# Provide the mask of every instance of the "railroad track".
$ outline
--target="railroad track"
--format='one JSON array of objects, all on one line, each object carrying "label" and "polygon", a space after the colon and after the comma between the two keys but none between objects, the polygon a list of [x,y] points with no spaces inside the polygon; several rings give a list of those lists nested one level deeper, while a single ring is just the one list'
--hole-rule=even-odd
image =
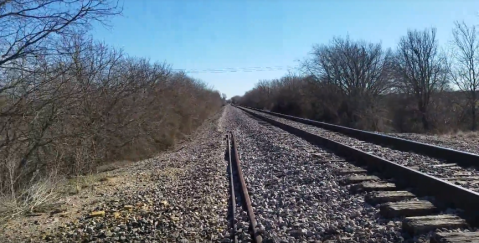
[{"label": "railroad track", "polygon": [[479,155],[462,151],[452,149],[433,145],[409,140],[377,133],[350,128],[346,127],[312,120],[303,118],[286,115],[248,107],[247,109],[253,110],[274,116],[309,125],[339,133],[371,143],[388,146],[401,151],[410,151],[436,158],[443,160],[462,166],[466,167],[470,166],[479,167]]},{"label": "railroad track", "polygon": [[[227,143],[227,147],[226,156],[228,164],[228,174],[230,186],[230,211],[229,220],[230,218],[231,240],[236,243],[239,242],[245,242],[262,243],[262,236],[258,233],[257,224],[245,180],[241,168],[237,147],[235,141],[235,137],[233,132],[228,132],[226,137]],[[250,234],[250,237],[246,237],[243,233],[247,230]]]},{"label": "railroad track", "polygon": [[417,142],[375,133],[348,128],[320,122],[263,111],[256,111],[275,120],[309,132],[349,146],[379,156],[396,163],[419,171],[442,179],[471,190],[479,192],[479,171],[475,165],[479,164],[479,155],[451,149]]},{"label": "railroad track", "polygon": [[[290,125],[283,123],[254,111],[244,108],[238,107],[255,118],[262,120],[283,130],[300,137],[313,144],[327,149],[344,158],[350,165],[336,173],[343,175],[342,185],[350,189],[352,193],[365,192],[365,201],[372,205],[379,205],[381,215],[385,218],[402,218],[402,230],[412,235],[417,235],[436,230],[435,234],[431,236],[430,242],[479,242],[479,233],[459,230],[466,229],[474,231],[479,222],[479,194],[475,192],[449,182],[440,178],[423,173],[412,168],[395,163],[383,158],[325,137],[320,136]],[[322,154],[313,154],[320,160],[322,159]],[[458,231],[445,231],[441,229],[458,229]]]}]

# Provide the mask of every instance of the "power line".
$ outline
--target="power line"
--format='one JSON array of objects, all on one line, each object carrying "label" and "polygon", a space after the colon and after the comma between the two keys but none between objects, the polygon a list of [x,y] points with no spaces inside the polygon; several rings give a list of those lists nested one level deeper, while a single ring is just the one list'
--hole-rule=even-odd
[{"label": "power line", "polygon": [[230,68],[210,69],[172,69],[175,71],[183,71],[183,72],[192,74],[195,73],[222,73],[243,72],[254,72],[275,71],[286,71],[294,68],[290,66],[269,66],[267,67],[253,67],[233,68],[235,67]]}]

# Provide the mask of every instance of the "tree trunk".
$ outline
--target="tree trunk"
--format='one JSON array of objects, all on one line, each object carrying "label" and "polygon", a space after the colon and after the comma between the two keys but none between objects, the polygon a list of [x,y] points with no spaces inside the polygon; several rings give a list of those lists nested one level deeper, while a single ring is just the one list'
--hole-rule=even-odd
[{"label": "tree trunk", "polygon": [[476,111],[475,104],[472,108],[472,125],[471,130],[474,131],[476,130]]},{"label": "tree trunk", "polygon": [[419,108],[419,110],[421,114],[421,119],[423,127],[424,130],[427,131],[430,129],[430,125],[427,115],[427,111],[426,107],[421,105]]},{"label": "tree trunk", "polygon": [[473,92],[471,108],[472,122],[471,130],[474,131],[476,130],[476,105],[477,99],[475,91]]},{"label": "tree trunk", "polygon": [[422,114],[422,121],[424,130],[427,131],[429,130],[430,126],[429,122],[425,114]]}]

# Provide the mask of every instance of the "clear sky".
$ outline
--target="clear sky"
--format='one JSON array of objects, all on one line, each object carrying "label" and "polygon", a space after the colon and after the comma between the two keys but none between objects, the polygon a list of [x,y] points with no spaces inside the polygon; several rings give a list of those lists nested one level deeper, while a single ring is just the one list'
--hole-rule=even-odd
[{"label": "clear sky", "polygon": [[122,0],[124,8],[123,15],[111,19],[112,29],[95,26],[93,32],[94,37],[115,47],[122,48],[130,55],[149,58],[153,61],[167,62],[175,68],[198,72],[189,74],[206,82],[229,97],[242,94],[253,87],[258,80],[278,78],[297,67],[298,61],[305,58],[310,51],[313,44],[328,43],[332,37],[349,35],[352,39],[359,39],[383,43],[385,47],[396,47],[398,40],[409,29],[423,29],[429,27],[437,27],[439,41],[444,46],[451,40],[451,31],[454,21],[459,20],[471,24],[479,24],[479,0],[363,0],[283,0]]}]

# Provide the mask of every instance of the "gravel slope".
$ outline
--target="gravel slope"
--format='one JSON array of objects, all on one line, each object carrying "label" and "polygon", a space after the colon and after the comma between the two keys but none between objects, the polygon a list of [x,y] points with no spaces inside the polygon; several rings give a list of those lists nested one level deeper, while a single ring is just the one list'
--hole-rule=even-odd
[{"label": "gravel slope", "polygon": [[[410,166],[422,172],[441,178],[448,178],[459,175],[479,176],[479,171],[474,168],[442,167],[437,167],[437,165],[444,164],[444,162],[437,159],[418,154],[411,152],[405,152],[367,142],[338,133],[333,132],[323,129],[278,117],[255,111],[251,111],[261,115],[292,126],[314,134],[319,135],[350,146],[370,153],[396,163],[406,166]],[[475,191],[479,191],[479,184],[474,181],[463,181],[461,182],[455,182],[456,184]]]},{"label": "gravel slope", "polygon": [[[350,163],[332,162],[325,161],[340,159],[329,153],[277,128],[262,125],[235,107],[227,107],[225,121],[227,128],[232,130],[236,133],[243,170],[252,199],[255,213],[263,233],[264,242],[321,242],[399,242],[403,241],[400,231],[400,223],[393,221],[387,223],[377,217],[378,209],[364,203],[364,194],[350,194],[347,187],[338,185],[341,178],[334,173],[338,169],[348,167]],[[313,153],[324,153],[323,158],[312,157]]]},{"label": "gravel slope", "polygon": [[[45,241],[62,242],[212,242],[218,242],[229,237],[227,214],[228,192],[224,154],[226,146],[224,142],[222,127],[217,125],[222,113],[219,113],[215,118],[201,127],[191,141],[180,145],[180,150],[166,152],[155,158],[136,163],[132,166],[119,170],[127,173],[128,178],[118,185],[95,192],[101,194],[101,200],[85,206],[81,209],[81,216],[63,224],[49,227],[43,232],[27,232],[27,227],[18,227],[5,232],[4,237],[9,237],[0,242],[41,242]],[[90,213],[96,211],[105,211],[105,216],[89,217]],[[27,224],[34,224],[34,217]]]}]

